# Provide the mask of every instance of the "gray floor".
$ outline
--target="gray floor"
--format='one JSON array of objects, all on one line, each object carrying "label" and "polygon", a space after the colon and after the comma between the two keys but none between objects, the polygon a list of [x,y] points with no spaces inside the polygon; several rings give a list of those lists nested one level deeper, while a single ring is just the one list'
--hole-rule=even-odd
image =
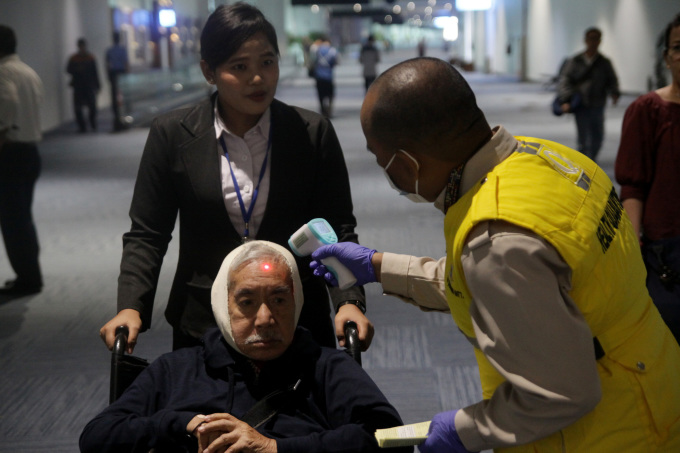
[{"label": "gray floor", "polygon": [[[0,452],[77,452],[77,439],[85,423],[108,403],[109,355],[98,335],[99,328],[114,315],[117,273],[121,249],[121,235],[129,226],[128,209],[139,159],[148,129],[136,128],[121,134],[74,134],[75,127],[68,126],[46,136],[42,144],[43,172],[36,189],[34,211],[42,248],[41,260],[45,279],[45,290],[40,294],[0,303]],[[438,411],[461,407],[479,399],[478,376],[472,352],[448,315],[426,313],[382,294],[378,285],[367,286],[369,314],[377,329],[372,347],[363,356],[364,368],[371,374],[408,423],[429,419]],[[364,92],[359,67],[347,58],[337,70],[337,94],[334,123],[342,144],[349,169],[361,242],[379,250],[443,257],[442,214],[429,206],[416,205],[400,197],[389,187],[371,154],[367,153],[357,118]],[[466,73],[491,124],[504,124],[513,134],[543,137],[574,147],[574,127],[572,118],[551,116],[548,107],[554,94],[537,83],[521,84],[511,78]],[[135,354],[151,359],[170,349],[170,330],[161,315],[177,257],[175,240],[166,259],[157,297],[158,302],[152,329],[142,336]],[[278,96],[282,101],[317,110],[312,80],[300,68],[298,76],[281,81]],[[607,110],[607,138],[600,162],[611,176],[623,112],[633,96],[624,96],[619,106]],[[13,277],[3,250],[0,254],[0,280]],[[409,55],[390,54],[384,57],[386,67]]]}]

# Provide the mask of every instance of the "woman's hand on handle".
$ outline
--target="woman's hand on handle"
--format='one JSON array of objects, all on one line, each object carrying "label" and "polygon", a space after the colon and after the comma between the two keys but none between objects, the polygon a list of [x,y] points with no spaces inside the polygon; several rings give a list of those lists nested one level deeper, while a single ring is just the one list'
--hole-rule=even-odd
[{"label": "woman's hand on handle", "polygon": [[123,309],[100,329],[100,337],[105,343],[108,349],[112,351],[115,341],[115,332],[117,327],[122,326],[126,326],[129,331],[127,342],[127,353],[131,355],[137,342],[137,338],[142,325],[140,313],[136,310],[132,309]]}]

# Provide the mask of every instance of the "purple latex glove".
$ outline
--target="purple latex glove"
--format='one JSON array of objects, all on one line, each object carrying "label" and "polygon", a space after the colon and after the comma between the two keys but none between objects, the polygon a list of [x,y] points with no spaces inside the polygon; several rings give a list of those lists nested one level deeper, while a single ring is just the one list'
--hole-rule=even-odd
[{"label": "purple latex glove", "polygon": [[430,425],[427,440],[417,447],[420,453],[473,453],[466,449],[457,433],[454,422],[455,417],[457,410],[437,413],[433,418]]},{"label": "purple latex glove", "polygon": [[311,254],[312,259],[310,266],[313,270],[314,275],[322,277],[329,283],[334,286],[338,286],[337,278],[321,263],[322,258],[334,257],[350,271],[357,280],[355,286],[360,286],[367,283],[376,282],[375,271],[371,259],[376,250],[367,248],[352,242],[341,242],[320,247]]}]

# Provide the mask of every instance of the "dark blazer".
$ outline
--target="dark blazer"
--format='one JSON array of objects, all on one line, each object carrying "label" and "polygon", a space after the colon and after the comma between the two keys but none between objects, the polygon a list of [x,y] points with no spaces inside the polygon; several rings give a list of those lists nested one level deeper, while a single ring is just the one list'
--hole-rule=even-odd
[{"label": "dark blazer", "polygon": [[[229,252],[242,243],[241,234],[233,227],[223,201],[220,174],[221,151],[215,138],[213,97],[191,108],[176,110],[156,118],[152,124],[142,157],[130,210],[131,230],[123,235],[123,252],[118,287],[118,311],[130,308],[140,311],[144,330],[150,326],[155,293],[162,262],[179,212],[179,253],[178,264],[165,314],[167,320],[174,328],[198,338],[210,327],[215,325],[210,302],[211,286],[223,260]],[[273,133],[270,159],[271,177],[266,211],[256,238],[274,242],[286,247],[290,235],[306,222],[317,217],[325,218],[334,228],[340,241],[357,241],[348,175],[341,147],[331,123],[318,114],[273,100],[271,107]],[[297,259],[304,290],[305,304],[299,321],[323,344],[334,343],[334,330],[330,321],[327,289],[323,280],[312,275],[308,265],[309,258]],[[345,300],[364,300],[363,288],[354,287],[344,291],[329,287],[334,306]]]}]

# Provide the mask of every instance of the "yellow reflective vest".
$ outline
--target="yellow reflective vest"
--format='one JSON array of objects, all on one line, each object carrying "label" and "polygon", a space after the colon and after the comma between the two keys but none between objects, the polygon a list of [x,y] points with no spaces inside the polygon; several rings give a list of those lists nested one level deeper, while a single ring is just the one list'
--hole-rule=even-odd
[{"label": "yellow reflective vest", "polygon": [[[445,222],[447,252],[446,273],[447,299],[453,318],[463,333],[470,338],[476,337],[469,312],[471,298],[461,266],[461,255],[468,233],[478,222],[502,220],[533,231],[555,247],[572,271],[572,289],[570,294],[606,354],[597,361],[603,397],[594,410],[561,431],[531,444],[498,450],[505,452],[680,452],[680,348],[654,306],[645,286],[646,273],[635,233],[617,197],[611,181],[595,163],[580,153],[557,143],[529,137],[517,137],[520,143],[519,149],[494,168],[447,211]],[[497,386],[504,380],[479,349],[475,350],[480,372],[484,400],[490,398]]]}]

